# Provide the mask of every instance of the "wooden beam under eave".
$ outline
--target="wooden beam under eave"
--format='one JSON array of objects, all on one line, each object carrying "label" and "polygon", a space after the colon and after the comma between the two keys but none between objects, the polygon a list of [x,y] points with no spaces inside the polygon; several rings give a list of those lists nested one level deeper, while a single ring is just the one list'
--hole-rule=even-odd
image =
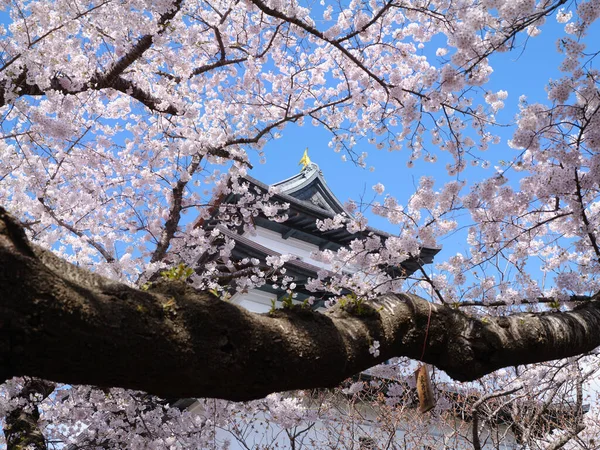
[{"label": "wooden beam under eave", "polygon": [[325,241],[325,242],[319,245],[319,250],[322,251],[329,249],[333,249],[335,248],[335,244],[333,242],[329,241]]},{"label": "wooden beam under eave", "polygon": [[281,234],[282,238],[285,240],[286,240],[296,234],[296,230],[292,228],[289,228],[289,229]]}]

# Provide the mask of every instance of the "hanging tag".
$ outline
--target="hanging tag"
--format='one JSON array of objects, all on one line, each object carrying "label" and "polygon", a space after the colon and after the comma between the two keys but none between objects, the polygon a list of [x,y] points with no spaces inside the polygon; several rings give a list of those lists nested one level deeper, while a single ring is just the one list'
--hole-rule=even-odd
[{"label": "hanging tag", "polygon": [[435,400],[428,370],[426,365],[421,365],[415,372],[417,390],[419,401],[419,413],[425,413],[433,409],[436,403]]}]

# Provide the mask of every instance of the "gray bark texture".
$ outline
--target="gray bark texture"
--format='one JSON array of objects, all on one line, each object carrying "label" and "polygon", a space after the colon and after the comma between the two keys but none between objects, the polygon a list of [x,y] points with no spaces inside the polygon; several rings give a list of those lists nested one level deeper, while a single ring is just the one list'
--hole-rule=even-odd
[{"label": "gray bark texture", "polygon": [[[567,357],[587,352],[600,345],[600,302],[595,298],[570,311],[516,314],[504,317],[475,318],[448,306],[433,304],[418,296],[409,294],[383,295],[359,315],[337,308],[326,314],[303,310],[282,310],[270,315],[254,314],[180,282],[164,283],[149,291],[141,291],[84,271],[29,243],[22,228],[5,210],[0,209],[0,377],[31,376],[64,383],[129,388],[165,397],[212,397],[239,401],[259,398],[276,391],[335,386],[350,376],[395,356],[404,356],[430,363],[460,381],[474,380],[499,368]],[[379,355],[375,358],[368,350],[375,340],[380,342]]]}]

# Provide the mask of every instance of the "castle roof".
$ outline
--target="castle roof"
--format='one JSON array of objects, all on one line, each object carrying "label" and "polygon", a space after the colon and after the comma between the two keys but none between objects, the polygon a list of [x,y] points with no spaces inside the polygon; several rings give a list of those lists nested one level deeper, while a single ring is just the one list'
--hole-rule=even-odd
[{"label": "castle roof", "polygon": [[[263,215],[253,218],[254,225],[278,233],[285,240],[293,238],[315,245],[321,250],[329,249],[335,251],[350,244],[354,240],[376,235],[383,241],[393,235],[371,227],[365,227],[362,231],[352,232],[345,226],[336,229],[321,231],[317,225],[317,220],[333,219],[336,215],[341,214],[351,219],[352,215],[344,209],[342,204],[329,188],[322,173],[317,164],[309,162],[298,174],[270,186],[248,175],[241,178],[239,184],[247,183],[249,191],[258,194],[274,192],[270,200],[280,204],[287,204],[286,217],[284,221],[275,221]],[[423,247],[418,255],[414,255],[397,266],[385,268],[389,275],[395,277],[408,277],[425,264],[431,263],[440,249]],[[255,257],[262,259],[269,255],[274,255],[278,253],[242,236],[240,226],[240,233],[224,232],[227,237],[236,241],[234,252],[234,258]],[[287,262],[286,267],[301,279],[315,278],[319,268],[310,264],[297,260]],[[217,227],[223,232],[223,228],[219,227],[218,206],[236,204],[239,194],[232,193],[219,200],[219,204],[215,205],[213,217],[200,226],[210,229]]]},{"label": "castle roof", "polygon": [[289,178],[276,183],[272,185],[275,190],[285,195],[288,195],[299,201],[307,204],[307,206],[313,206],[330,212],[334,214],[347,213],[341,203],[331,191],[326,183],[322,172],[319,168],[317,164],[311,162],[299,173]]}]

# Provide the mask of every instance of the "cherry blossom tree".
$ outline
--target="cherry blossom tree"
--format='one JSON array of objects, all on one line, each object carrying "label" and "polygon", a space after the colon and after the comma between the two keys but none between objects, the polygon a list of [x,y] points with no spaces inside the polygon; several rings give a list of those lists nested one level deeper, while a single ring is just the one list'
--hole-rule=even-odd
[{"label": "cherry blossom tree", "polygon": [[[585,355],[600,344],[598,201],[600,158],[598,71],[593,67],[597,50],[586,50],[585,38],[600,12],[598,1],[420,1],[280,2],[275,0],[145,1],[2,1],[4,24],[0,30],[0,313],[0,361],[6,443],[14,449],[24,443],[40,449],[55,441],[106,448],[218,446],[217,427],[243,442],[243,432],[230,417],[248,417],[258,407],[234,405],[222,400],[254,400],[279,391],[332,387],[363,370],[394,357],[410,357],[436,366],[460,382],[480,379],[486,393],[469,404],[474,448],[482,447],[478,423],[493,423],[500,411],[510,411],[526,445],[594,447],[581,431],[592,426],[583,414],[583,384],[594,375],[598,360]],[[234,243],[194,225],[216,211],[212,200],[232,192],[240,195],[239,203],[219,211],[225,227],[251,227],[253,217],[262,214],[279,220],[286,207],[250,190],[242,180],[255,151],[263,159],[266,143],[281,136],[290,124],[321,127],[331,134],[330,147],[361,166],[367,164],[363,144],[390,150],[397,161],[446,163],[447,180],[423,177],[410,199],[397,199],[377,183],[370,212],[387,218],[398,232],[384,242],[373,235],[337,252],[326,251],[314,256],[331,265],[333,271],[308,283],[311,290],[353,294],[325,314],[291,308],[265,316],[251,314],[221,299],[231,286],[240,291],[278,279],[283,288],[294,290],[281,270],[283,260],[237,265],[228,260]],[[511,140],[502,143],[495,118],[507,99],[507,92],[486,90],[494,55],[519,49],[527,39],[537,39],[547,19],[564,24],[564,33],[553,46],[563,55],[561,78],[549,81],[547,102],[531,103],[522,97]],[[297,444],[319,418],[319,409],[280,395],[260,402],[263,413],[288,431],[289,441]],[[433,276],[423,270],[407,280],[394,278],[385,270],[463,230],[468,251],[439,262]],[[561,398],[573,400],[575,418],[540,436],[537,425],[545,412],[534,408]],[[354,218],[337,216],[319,223],[322,230],[345,227],[352,233],[366,229],[367,217],[357,201],[347,205]],[[489,165],[482,152],[494,145],[510,145],[511,155],[477,183],[468,177],[471,170]],[[188,414],[151,395],[164,398],[207,397],[200,414]],[[189,279],[166,282],[158,274],[176,266],[193,270]],[[509,369],[484,378],[498,369],[555,360],[543,367]],[[538,404],[518,402],[536,396]],[[353,275],[342,269],[352,263]]]}]

